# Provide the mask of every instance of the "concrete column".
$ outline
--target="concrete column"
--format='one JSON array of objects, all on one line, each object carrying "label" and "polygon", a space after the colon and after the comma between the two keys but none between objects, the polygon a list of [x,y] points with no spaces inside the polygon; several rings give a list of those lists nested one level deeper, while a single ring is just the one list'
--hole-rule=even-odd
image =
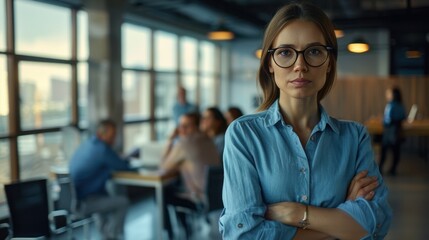
[{"label": "concrete column", "polygon": [[121,43],[121,28],[126,1],[120,0],[83,0],[88,15],[89,47],[88,103],[89,130],[93,133],[98,121],[105,118],[113,119],[117,125],[117,136],[116,147],[119,151],[123,145],[123,114],[122,91]]}]

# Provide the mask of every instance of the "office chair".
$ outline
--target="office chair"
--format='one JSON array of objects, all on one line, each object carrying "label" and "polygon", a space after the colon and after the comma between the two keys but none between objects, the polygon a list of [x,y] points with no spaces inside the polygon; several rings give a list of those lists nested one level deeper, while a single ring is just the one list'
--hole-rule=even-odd
[{"label": "office chair", "polygon": [[[189,230],[191,236],[184,236],[187,238],[191,238],[193,233],[195,233],[201,225],[201,217],[206,223],[210,223],[209,214],[216,211],[223,209],[222,193],[224,174],[222,166],[208,166],[206,174],[205,202],[202,206],[196,205],[195,207],[189,208],[182,206],[173,206],[171,205],[167,206],[172,226],[176,229],[174,234],[180,234],[184,230],[179,228],[185,228]],[[187,215],[186,224],[188,226],[180,226],[177,216],[177,213],[183,213]]]},{"label": "office chair", "polygon": [[49,215],[51,222],[51,228],[53,232],[58,234],[66,232],[71,240],[73,233],[73,229],[80,227],[83,227],[83,235],[85,239],[89,239],[90,230],[89,227],[91,223],[95,221],[93,216],[83,216],[79,210],[79,208],[73,183],[70,179],[68,174],[64,174],[56,174],[56,182],[58,189],[58,198],[55,203],[55,207],[56,211]]},{"label": "office chair", "polygon": [[49,237],[51,236],[50,225],[48,216],[50,212],[50,201],[47,186],[47,179],[35,179],[31,180],[22,181],[4,185],[5,192],[9,211],[12,238],[30,238]]},{"label": "office chair", "polygon": [[10,225],[7,223],[0,223],[0,240],[7,240],[11,239],[12,235],[11,228],[10,230]]}]

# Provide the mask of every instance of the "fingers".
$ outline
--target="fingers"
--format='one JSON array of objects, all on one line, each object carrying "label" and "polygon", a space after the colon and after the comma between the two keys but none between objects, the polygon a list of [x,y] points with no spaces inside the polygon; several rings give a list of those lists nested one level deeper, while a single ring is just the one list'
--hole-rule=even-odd
[{"label": "fingers", "polygon": [[369,171],[365,170],[361,172],[360,172],[353,178],[351,183],[350,184],[348,191],[348,195],[356,195],[356,194],[359,189],[360,188],[356,188],[356,183],[363,178],[367,176],[368,172]]},{"label": "fingers", "polygon": [[353,178],[353,179],[349,187],[348,192],[347,200],[354,200],[358,198],[359,197],[363,197],[368,200],[372,200],[375,194],[374,190],[378,187],[378,180],[376,176],[370,176],[372,177],[367,176],[368,172],[369,171],[363,171],[359,173]]},{"label": "fingers", "polygon": [[374,177],[367,177],[359,181],[358,186],[360,183],[360,187],[357,193],[357,197],[365,197],[370,193],[374,191],[378,186],[378,184],[377,177],[372,176]]}]

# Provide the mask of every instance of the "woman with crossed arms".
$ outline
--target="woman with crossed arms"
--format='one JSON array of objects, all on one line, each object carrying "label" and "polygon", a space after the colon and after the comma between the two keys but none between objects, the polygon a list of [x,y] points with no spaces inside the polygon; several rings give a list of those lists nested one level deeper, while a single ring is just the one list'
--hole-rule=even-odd
[{"label": "woman with crossed arms", "polygon": [[280,9],[272,19],[265,32],[258,79],[263,92],[264,98],[258,113],[244,116],[231,124],[226,132],[224,155],[224,168],[225,176],[223,190],[224,207],[219,224],[223,239],[382,239],[386,235],[391,222],[392,212],[387,200],[388,190],[379,172],[372,150],[370,136],[364,126],[358,123],[336,119],[328,115],[320,103],[332,87],[336,75],[337,45],[333,24],[322,10],[310,4],[289,4]]}]

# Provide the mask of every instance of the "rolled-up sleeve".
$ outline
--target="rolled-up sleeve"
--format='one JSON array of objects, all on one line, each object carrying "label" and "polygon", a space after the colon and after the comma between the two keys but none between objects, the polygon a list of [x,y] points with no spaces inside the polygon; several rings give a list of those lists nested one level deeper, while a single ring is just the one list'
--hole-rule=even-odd
[{"label": "rolled-up sleeve", "polygon": [[366,129],[362,127],[360,130],[359,143],[360,144],[357,162],[357,166],[358,172],[365,170],[368,170],[368,176],[377,176],[379,180],[379,185],[375,192],[374,198],[370,201],[360,198],[354,201],[347,201],[344,203],[339,205],[338,208],[344,211],[354,218],[369,234],[364,239],[382,239],[386,236],[391,223],[392,215],[392,210],[388,202],[388,189],[380,174],[378,167],[374,159],[371,144],[371,139]]},{"label": "rolled-up sleeve", "polygon": [[296,228],[273,221],[269,221],[264,218],[266,207],[261,192],[261,188],[253,156],[248,150],[252,148],[252,141],[249,141],[240,125],[234,123],[228,129],[225,140],[224,161],[224,170],[225,174],[223,190],[223,198],[224,208],[219,223],[220,231],[224,239],[292,239],[296,232]]}]

